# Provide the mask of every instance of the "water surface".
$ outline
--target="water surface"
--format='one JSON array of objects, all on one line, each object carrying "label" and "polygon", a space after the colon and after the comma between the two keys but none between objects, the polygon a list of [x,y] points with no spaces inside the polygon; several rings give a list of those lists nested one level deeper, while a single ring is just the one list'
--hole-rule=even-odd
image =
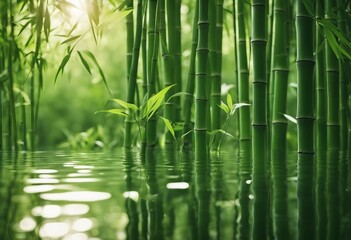
[{"label": "water surface", "polygon": [[[250,154],[243,151],[233,153],[225,152],[218,156],[212,156],[208,164],[196,164],[191,153],[180,153],[172,149],[160,150],[141,156],[136,152],[127,152],[121,149],[115,153],[80,153],[48,152],[22,153],[16,154],[2,153],[0,164],[0,239],[61,239],[65,240],[154,239],[249,239],[255,233],[265,232],[261,239],[293,239],[302,238],[312,232],[315,239],[350,239],[350,208],[348,186],[348,170],[347,159],[340,156],[322,155],[311,162],[297,164],[297,152],[289,152],[288,158],[277,162],[267,169],[267,189],[252,191],[252,181],[265,181],[259,175],[252,178]],[[311,163],[313,173],[300,171],[297,179],[297,166],[302,165],[302,169],[307,169]],[[260,210],[261,201],[268,203],[269,208]],[[257,225],[252,222],[263,222]]]}]

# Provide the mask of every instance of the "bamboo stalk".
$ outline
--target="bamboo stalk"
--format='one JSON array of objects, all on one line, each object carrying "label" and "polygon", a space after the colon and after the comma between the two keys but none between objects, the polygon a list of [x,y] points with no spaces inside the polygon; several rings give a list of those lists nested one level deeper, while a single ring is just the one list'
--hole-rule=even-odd
[{"label": "bamboo stalk", "polygon": [[[326,68],[327,72],[326,76],[327,92],[327,145],[328,149],[339,149],[340,145],[340,128],[339,105],[340,101],[339,100],[340,95],[339,92],[339,83],[340,85],[339,76],[339,62],[329,43],[328,43],[326,38]],[[333,12],[336,7],[336,1],[330,0],[326,0],[325,5],[325,19],[332,24],[336,24],[335,14]]]},{"label": "bamboo stalk", "polygon": [[[156,92],[156,71],[157,67],[158,45],[158,35],[156,27],[158,12],[157,14],[158,8],[158,0],[149,0],[148,3],[149,4],[148,9],[148,38],[147,42],[148,46],[147,51],[148,69],[147,76],[147,96],[149,100]],[[157,144],[156,133],[156,116],[154,115],[147,121],[146,128],[146,143],[147,147],[153,147]]]},{"label": "bamboo stalk", "polygon": [[[139,63],[140,47],[142,34],[143,18],[143,5],[142,0],[138,0],[137,5],[136,22],[136,26],[135,41],[133,46],[133,50],[132,59],[129,77],[127,93],[127,103],[135,103],[135,93],[137,86],[136,82],[137,78],[138,64]],[[134,122],[133,116],[129,115],[125,119],[125,128],[124,143],[124,147],[129,148],[132,146],[132,125]]]},{"label": "bamboo stalk", "polygon": [[[297,56],[296,60],[297,72],[297,82],[298,86],[297,93],[297,116],[298,142],[298,188],[297,192],[298,202],[298,239],[314,239],[314,231],[310,230],[309,226],[314,226],[313,191],[313,169],[314,147],[314,105],[312,100],[314,95],[313,86],[314,63],[313,50],[313,18],[307,10],[305,4],[302,0],[298,0],[296,3],[296,25],[297,47]],[[312,4],[312,0],[306,3],[308,4]],[[309,215],[309,219],[305,217]]]},{"label": "bamboo stalk", "polygon": [[268,202],[267,197],[267,185],[266,166],[268,158],[267,143],[267,102],[266,57],[266,0],[254,0],[252,3],[252,38],[251,42],[252,50],[253,86],[253,112],[252,131],[253,167],[253,185],[252,185],[254,197],[253,210],[253,222],[252,239],[260,239],[267,234],[266,226],[267,222],[266,215],[266,211]]},{"label": "bamboo stalk", "polygon": [[287,199],[286,178],[287,174],[286,157],[286,141],[287,121],[282,113],[286,112],[287,91],[288,83],[288,75],[289,71],[288,66],[288,58],[286,38],[286,0],[274,0],[273,20],[272,59],[273,67],[272,72],[274,81],[270,83],[274,85],[274,89],[272,122],[271,159],[272,165],[271,165],[273,184],[273,217],[274,235],[276,239],[287,239],[288,237],[289,230],[287,218],[288,214],[287,209]]},{"label": "bamboo stalk", "polygon": [[[318,151],[326,149],[326,141],[327,137],[326,124],[326,101],[325,78],[325,47],[323,47],[324,43],[324,30],[317,22],[316,27],[316,87],[316,105],[317,103],[316,110],[316,148]],[[322,1],[316,1],[316,19],[323,19],[324,15],[324,6]]]},{"label": "bamboo stalk", "polygon": [[[236,40],[237,58],[238,78],[239,100],[240,103],[245,103],[249,104],[249,76],[247,54],[247,48],[245,28],[245,12],[244,3],[241,1],[235,1],[235,10],[236,34]],[[239,108],[239,115],[240,127],[239,132],[240,142],[247,141],[251,141],[250,111],[249,107]]]},{"label": "bamboo stalk", "polygon": [[184,146],[189,146],[192,142],[192,132],[190,132],[193,128],[191,120],[192,112],[193,99],[194,95],[195,81],[195,69],[196,51],[198,39],[198,30],[197,26],[199,10],[198,7],[199,2],[196,0],[193,19],[192,30],[192,39],[190,59],[189,66],[187,82],[186,89],[186,93],[187,93],[185,97],[183,111],[184,109],[184,125],[183,129],[184,141]]},{"label": "bamboo stalk", "polygon": [[205,162],[207,161],[208,148],[207,145],[207,121],[206,116],[208,100],[207,97],[207,84],[206,80],[207,74],[208,52],[208,41],[209,23],[208,12],[209,8],[209,4],[208,0],[198,0],[199,2],[198,36],[197,55],[196,79],[195,82],[195,124],[194,128],[195,136],[195,157],[196,161]]}]

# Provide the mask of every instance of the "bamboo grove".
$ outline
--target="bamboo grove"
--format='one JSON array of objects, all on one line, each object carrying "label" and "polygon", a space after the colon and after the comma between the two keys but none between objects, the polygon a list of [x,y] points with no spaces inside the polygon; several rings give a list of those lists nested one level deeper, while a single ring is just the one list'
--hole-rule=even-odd
[{"label": "bamboo grove", "polygon": [[[313,192],[312,185],[314,173],[323,174],[318,166],[334,165],[333,156],[340,151],[348,157],[351,142],[350,101],[351,42],[349,36],[351,25],[350,13],[351,3],[346,0],[299,0],[295,1],[275,0],[232,1],[212,0],[183,1],[179,0],[132,0],[126,1],[108,1],[118,10],[128,12],[125,17],[127,82],[126,99],[113,99],[119,104],[119,108],[105,111],[124,116],[124,148],[131,148],[140,143],[143,150],[161,145],[180,144],[183,149],[194,147],[195,161],[207,164],[209,151],[219,151],[224,136],[231,135],[238,139],[239,148],[252,152],[247,163],[254,179],[252,188],[254,195],[264,196],[268,195],[270,178],[278,185],[280,174],[270,176],[271,169],[279,167],[283,173],[286,167],[284,161],[288,129],[297,129],[297,141],[298,179],[310,179],[310,181],[298,181],[299,215],[309,213],[313,216]],[[46,61],[43,55],[52,31],[50,19],[51,12],[71,7],[72,1],[61,0],[54,3],[47,0],[1,0],[0,104],[0,150],[35,150],[37,122]],[[105,1],[89,1],[88,15],[94,38],[99,24],[99,9],[107,5]],[[58,69],[56,76],[63,71],[73,52],[75,41],[81,36],[68,36],[64,43],[71,43]],[[229,73],[221,71],[225,60],[223,52],[224,43],[231,45],[234,63]],[[107,82],[95,56],[89,52],[77,52],[85,70],[91,71],[86,59],[90,59]],[[253,215],[264,216],[261,212],[268,210],[269,198],[255,198]],[[317,162],[317,170],[314,169],[314,158],[327,149],[328,154],[326,163]],[[288,97],[296,100],[296,117],[288,115]],[[191,21],[191,36],[183,36],[183,21]],[[278,216],[288,210],[273,201],[273,210]],[[253,227],[261,231],[251,233],[253,238],[258,239],[267,234],[265,228]],[[299,239],[313,239],[307,228],[299,232]],[[256,217],[253,225],[265,226],[268,219]],[[303,229],[312,223],[299,217],[299,226]],[[287,226],[283,224],[274,232],[283,236]],[[224,93],[223,88],[229,84],[235,87]],[[182,13],[182,6],[188,6],[186,14]],[[327,180],[326,190],[334,186]],[[190,57],[183,57],[186,49]],[[285,191],[273,193],[287,195]],[[227,36],[232,41],[222,41]],[[231,82],[223,82],[224,77]]]}]

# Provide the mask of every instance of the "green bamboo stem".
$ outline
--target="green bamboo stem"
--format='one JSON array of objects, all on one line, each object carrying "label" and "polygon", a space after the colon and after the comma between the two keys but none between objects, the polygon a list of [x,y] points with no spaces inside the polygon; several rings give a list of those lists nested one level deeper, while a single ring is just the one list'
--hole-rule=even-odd
[{"label": "green bamboo stem", "polygon": [[[137,78],[138,64],[139,63],[140,47],[142,34],[143,18],[143,7],[142,0],[138,0],[137,5],[136,22],[136,26],[135,41],[133,46],[133,50],[132,59],[129,77],[127,93],[127,103],[135,103],[135,93],[137,86],[136,82]],[[132,116],[128,115],[125,119],[124,147],[129,148],[132,146],[133,139],[132,136],[132,125],[134,124],[134,120]]]},{"label": "green bamboo stem", "polygon": [[[247,48],[245,28],[245,13],[244,2],[240,1],[235,1],[234,5],[235,10],[236,36],[237,61],[238,77],[239,102],[249,104],[249,76],[247,54]],[[239,108],[240,133],[239,134],[240,142],[247,141],[251,141],[250,111],[249,107]]]},{"label": "green bamboo stem", "polygon": [[288,55],[286,45],[286,0],[274,0],[273,21],[272,58],[273,67],[272,72],[274,81],[270,83],[274,85],[274,94],[272,110],[272,134],[271,149],[273,189],[273,215],[274,235],[276,239],[284,239],[288,238],[287,204],[286,203],[287,197],[286,180],[283,178],[286,177],[286,141],[287,121],[282,113],[286,112],[287,91],[288,83],[288,75],[289,71],[288,66]]},{"label": "green bamboo stem", "polygon": [[[174,82],[176,83],[175,88],[175,92],[180,92],[182,89],[182,54],[181,33],[181,0],[174,0],[174,8],[173,10],[175,14],[175,34],[174,32],[175,40],[175,44],[174,63],[174,67],[175,69],[173,73],[174,77]],[[179,96],[174,98],[175,104],[175,121],[180,122],[182,118],[181,113],[181,97]]]},{"label": "green bamboo stem", "polygon": [[134,34],[134,30],[133,5],[133,0],[129,0],[126,6],[126,9],[131,10],[132,10],[126,17],[126,32],[127,36],[126,39],[127,45],[126,43],[127,49],[126,57],[127,67],[127,79],[129,82],[130,77],[129,75],[131,71],[132,60],[133,56]]},{"label": "green bamboo stem", "polygon": [[252,185],[254,197],[253,210],[253,222],[252,239],[260,239],[267,234],[266,226],[267,192],[267,179],[266,175],[267,153],[267,102],[266,57],[266,0],[254,0],[252,3],[252,39],[251,41],[252,51],[253,83],[253,112],[252,131],[253,167],[253,185]]},{"label": "green bamboo stem", "polygon": [[[214,61],[211,62],[211,68],[213,69],[211,75],[211,80],[212,84],[211,89],[211,131],[218,131],[221,127],[221,111],[220,107],[221,99],[221,81],[222,75],[221,77],[222,67],[222,46],[223,24],[223,0],[217,0],[216,4],[214,9],[216,10],[215,15],[215,21],[214,36],[215,34],[214,43]],[[214,140],[212,147],[213,150],[217,150],[220,138],[219,134],[216,134]],[[213,63],[215,65],[212,67]]]},{"label": "green bamboo stem", "polygon": [[[166,30],[165,13],[165,1],[163,0],[160,3],[160,15],[159,28],[161,43],[161,50],[163,62],[164,72],[163,70],[164,78],[164,83],[165,87],[171,86],[174,82],[174,73],[173,69],[174,63],[174,56],[171,56],[168,49],[167,34]],[[176,109],[174,98],[173,98],[166,102],[164,109],[164,117],[172,122],[175,122],[175,107]],[[165,139],[166,144],[172,144],[174,141],[172,134],[168,131],[166,134]],[[173,89],[170,89],[166,95],[166,99],[169,99],[174,93]],[[168,13],[171,14],[173,13]]]},{"label": "green bamboo stem", "polygon": [[[328,149],[339,149],[340,145],[340,126],[339,119],[340,121],[339,112],[339,82],[339,62],[337,58],[326,38],[326,67],[327,73],[326,75],[327,89],[327,143]],[[325,5],[325,19],[332,24],[336,24],[336,20],[334,17],[335,15],[333,11],[336,9],[336,1],[332,0],[326,0]]]},{"label": "green bamboo stem", "polygon": [[15,151],[19,150],[18,149],[18,146],[17,141],[18,143],[17,132],[17,121],[15,105],[15,98],[13,89],[14,85],[13,66],[13,61],[14,55],[13,57],[14,41],[15,37],[14,36],[14,19],[13,12],[14,8],[12,2],[13,1],[9,1],[9,6],[8,4],[10,11],[9,17],[10,31],[10,38],[8,48],[7,68],[8,74],[8,79],[9,83],[8,85],[9,103],[8,107],[9,107],[8,133],[9,134],[8,139],[9,137],[8,146],[8,147],[10,151],[13,145]]},{"label": "green bamboo stem", "polygon": [[208,99],[207,98],[207,85],[206,81],[207,73],[208,51],[208,41],[209,23],[208,12],[209,8],[209,4],[208,0],[198,0],[199,2],[198,36],[197,55],[196,79],[195,82],[195,124],[194,128],[195,138],[195,157],[196,161],[205,162],[207,161],[208,148],[207,145],[207,121],[206,116]]},{"label": "green bamboo stem", "polygon": [[[340,117],[340,149],[343,151],[347,151],[348,143],[348,130],[347,107],[348,97],[347,86],[347,81],[345,72],[348,60],[344,58],[339,58],[339,92],[340,96],[339,97],[340,107],[339,111]],[[339,30],[344,34],[347,34],[347,29],[345,17],[345,1],[341,0],[337,0],[338,18],[338,22],[337,22]]]},{"label": "green bamboo stem", "polygon": [[[314,231],[309,230],[309,226],[314,226],[313,192],[313,169],[314,147],[314,104],[312,100],[314,95],[313,86],[314,63],[313,50],[313,18],[306,9],[303,0],[298,0],[296,3],[296,25],[297,47],[297,56],[296,60],[297,72],[297,82],[298,86],[297,93],[297,117],[298,143],[298,188],[297,192],[298,200],[298,239],[313,239],[314,235]],[[309,215],[309,219],[305,217]]]},{"label": "green bamboo stem", "polygon": [[[327,130],[326,123],[326,101],[325,78],[325,57],[324,36],[324,32],[323,28],[320,24],[316,23],[316,84],[316,143],[316,148],[318,151],[326,149]],[[316,19],[323,19],[324,15],[324,4],[320,1],[316,1]]]},{"label": "green bamboo stem", "polygon": [[[148,69],[147,50],[147,15],[145,11],[143,22],[142,33],[141,43],[142,51],[142,66],[143,76],[142,91],[142,95],[145,96],[146,96],[147,92],[147,73]],[[145,5],[144,9],[146,9],[148,5],[148,1],[144,2],[143,6],[144,5]]]},{"label": "green bamboo stem", "polygon": [[192,114],[193,97],[194,93],[195,83],[195,69],[196,51],[198,39],[198,30],[197,26],[199,10],[198,7],[199,2],[197,0],[195,4],[196,4],[194,12],[192,28],[192,41],[190,58],[188,74],[186,89],[186,93],[187,93],[185,97],[183,111],[184,109],[184,120],[183,135],[186,134],[184,137],[184,146],[189,146],[192,142],[192,133],[190,132],[193,128],[191,120]]},{"label": "green bamboo stem", "polygon": [[[147,90],[147,96],[149,100],[156,92],[156,83],[157,73],[156,75],[157,67],[158,45],[159,37],[157,28],[156,24],[158,19],[158,0],[149,0],[148,5],[149,3],[148,12],[148,37],[147,41],[148,46],[147,51],[148,69],[147,76]],[[146,147],[153,147],[157,144],[156,129],[156,115],[154,115],[146,122]]]}]

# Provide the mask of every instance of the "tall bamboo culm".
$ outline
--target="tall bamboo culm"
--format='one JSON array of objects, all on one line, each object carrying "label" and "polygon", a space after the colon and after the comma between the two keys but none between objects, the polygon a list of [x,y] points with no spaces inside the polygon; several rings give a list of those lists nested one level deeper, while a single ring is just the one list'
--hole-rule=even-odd
[{"label": "tall bamboo culm", "polygon": [[[339,62],[337,58],[326,38],[326,68],[327,72],[326,76],[327,90],[327,144],[329,150],[338,150],[340,146],[340,139],[339,106]],[[336,2],[335,0],[326,0],[325,5],[325,19],[333,24],[337,23],[335,18]]]},{"label": "tall bamboo culm", "polygon": [[287,219],[288,214],[286,201],[287,201],[287,187],[285,178],[287,170],[286,161],[286,141],[287,121],[283,115],[286,111],[287,93],[289,68],[288,65],[287,41],[286,37],[287,33],[286,27],[287,21],[286,5],[289,4],[284,0],[274,0],[273,17],[272,62],[272,78],[274,81],[270,83],[274,85],[274,90],[272,110],[273,111],[272,118],[271,151],[271,168],[273,184],[273,225],[274,235],[276,239],[287,239],[289,235],[289,229]]},{"label": "tall bamboo culm", "polygon": [[[245,23],[245,6],[243,1],[233,1],[234,11],[235,9],[236,40],[237,58],[238,80],[238,95],[240,103],[245,103],[249,104],[249,76],[247,54],[247,44],[246,40]],[[240,131],[239,136],[240,140],[240,144],[246,144],[245,141],[250,145],[251,137],[250,114],[250,110],[247,106],[239,109],[239,119]],[[247,149],[246,146],[242,148]]]},{"label": "tall bamboo culm", "polygon": [[[315,50],[316,54],[316,111],[316,147],[317,151],[326,149],[326,141],[327,137],[326,124],[326,101],[325,78],[325,52],[324,31],[322,26],[316,22],[316,46]],[[324,1],[316,1],[316,19],[324,19]]]},{"label": "tall bamboo culm", "polygon": [[[148,44],[147,53],[147,59],[148,63],[147,70],[147,95],[148,99],[153,96],[156,92],[156,80],[155,82],[156,76],[157,66],[158,44],[158,38],[157,25],[156,27],[158,12],[157,14],[158,8],[158,0],[148,0],[148,30],[147,46]],[[146,146],[151,147],[155,146],[157,142],[156,135],[156,115],[150,118],[147,122],[146,127]]]},{"label": "tall bamboo culm", "polygon": [[[222,46],[223,24],[223,0],[217,0],[215,7],[215,25],[214,32],[215,36],[214,41],[214,57],[215,63],[213,67],[213,70],[211,74],[211,82],[212,80],[211,89],[211,115],[212,119],[211,124],[212,124],[211,129],[213,131],[219,130],[221,127],[221,112],[220,108],[221,98],[222,69]],[[213,148],[217,149],[219,142],[218,135],[213,144]]]},{"label": "tall bamboo culm", "polygon": [[267,178],[266,176],[268,155],[267,146],[267,97],[266,64],[266,0],[254,0],[252,3],[252,38],[251,43],[252,51],[253,85],[253,104],[252,139],[253,161],[253,185],[252,185],[254,197],[253,208],[253,224],[252,239],[262,239],[262,236],[266,236],[267,231],[266,230],[266,211],[268,202],[267,199]]},{"label": "tall bamboo culm", "polygon": [[[129,77],[127,89],[127,103],[135,103],[135,95],[137,84],[136,85],[138,67],[140,51],[141,39],[142,35],[143,7],[142,0],[138,0],[137,4],[136,23],[135,38],[134,40],[132,56]],[[132,127],[134,120],[129,114],[125,120],[125,128],[124,143],[124,147],[129,148],[132,146],[133,140],[132,131]]]},{"label": "tall bamboo culm", "polygon": [[184,101],[184,125],[183,129],[184,141],[184,147],[189,146],[192,142],[192,136],[191,131],[193,127],[191,122],[193,99],[195,84],[195,67],[196,53],[198,37],[198,20],[199,10],[198,6],[200,1],[196,1],[194,11],[193,21],[192,28],[192,40],[190,60],[189,65],[188,76],[186,86],[186,93]]},{"label": "tall bamboo culm", "polygon": [[207,75],[208,49],[209,18],[208,17],[209,4],[208,0],[198,0],[199,2],[198,34],[197,55],[196,75],[195,86],[195,124],[194,128],[195,140],[195,157],[196,161],[201,162],[206,162],[207,160],[208,149],[207,144],[207,121],[206,116],[208,100],[207,97],[207,88],[206,79]]},{"label": "tall bamboo culm", "polygon": [[309,4],[313,7],[312,0],[308,1],[298,0],[296,3],[296,26],[297,48],[296,67],[297,65],[297,117],[298,143],[298,184],[297,188],[298,208],[298,239],[314,239],[314,231],[311,231],[310,226],[314,226],[313,193],[313,170],[314,148],[314,104],[312,100],[314,95],[314,91],[313,76],[314,72],[313,39],[313,26],[314,22],[313,18],[307,10],[304,4]]},{"label": "tall bamboo culm", "polygon": [[[340,99],[339,97],[340,105],[339,109],[340,117],[340,148],[343,152],[347,151],[348,143],[348,105],[347,107],[348,101],[348,95],[347,91],[348,87],[347,76],[346,71],[351,70],[347,68],[349,60],[343,57],[339,58],[339,89]],[[345,5],[346,1],[342,0],[337,0],[337,10],[338,8],[337,15],[338,19],[337,24],[339,29],[343,34],[347,34],[346,16]],[[340,43],[344,47],[340,41],[339,45]]]}]

